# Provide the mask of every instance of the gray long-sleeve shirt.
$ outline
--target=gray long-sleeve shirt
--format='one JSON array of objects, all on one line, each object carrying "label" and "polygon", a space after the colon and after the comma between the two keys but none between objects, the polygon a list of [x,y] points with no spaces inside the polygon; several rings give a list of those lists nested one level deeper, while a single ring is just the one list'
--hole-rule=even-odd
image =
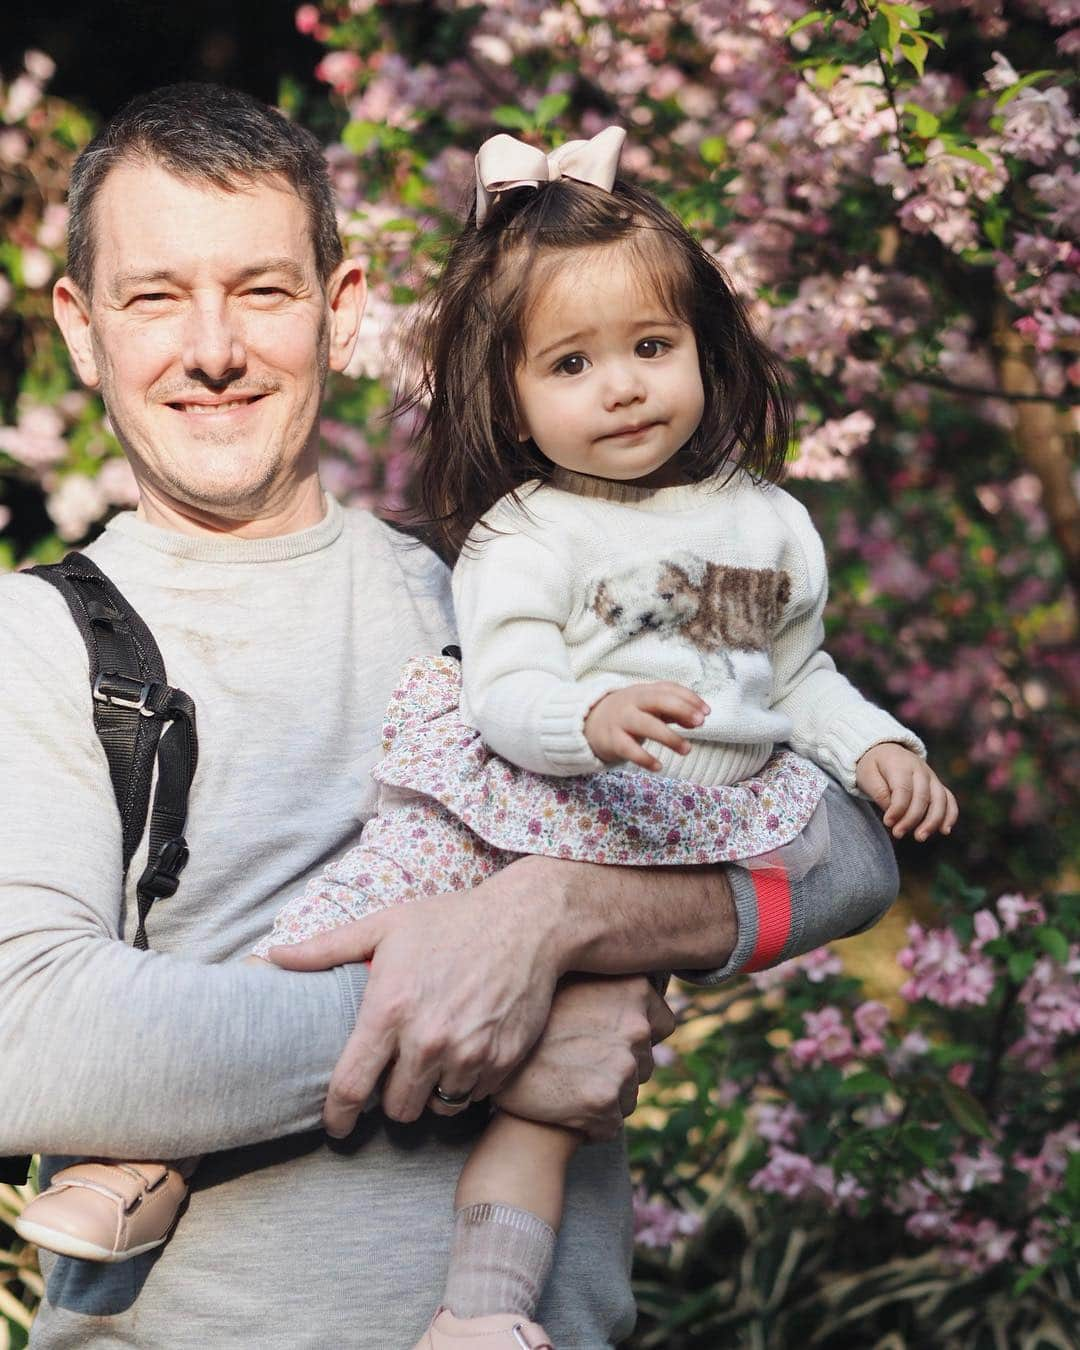
[{"label": "gray long-sleeve shirt", "polygon": [[[197,701],[200,753],[187,830],[192,857],[176,898],[158,902],[148,922],[152,953],[131,950],[133,882],[120,894],[121,836],[104,755],[92,729],[85,649],[60,596],[40,580],[20,575],[0,577],[0,1082],[0,1151],[163,1157],[209,1152],[176,1235],[160,1252],[117,1268],[47,1259],[47,1295],[32,1336],[34,1347],[296,1347],[346,1344],[364,1350],[394,1350],[413,1344],[438,1300],[448,1252],[452,1191],[468,1145],[461,1124],[428,1118],[408,1128],[370,1115],[348,1147],[329,1145],[317,1127],[330,1072],[354,1020],[363,974],[353,968],[315,975],[268,974],[233,963],[268,928],[278,908],[332,857],[353,846],[375,802],[369,771],[377,755],[383,709],[399,668],[411,654],[438,651],[452,631],[445,571],[433,556],[365,515],[330,506],[320,526],[268,541],[175,536],[124,514],[87,552],[115,581],[154,631],[171,679]],[[572,1168],[566,1219],[542,1315],[561,1348],[600,1350],[630,1327],[628,1179],[622,1147],[616,1144],[582,1149]]]}]

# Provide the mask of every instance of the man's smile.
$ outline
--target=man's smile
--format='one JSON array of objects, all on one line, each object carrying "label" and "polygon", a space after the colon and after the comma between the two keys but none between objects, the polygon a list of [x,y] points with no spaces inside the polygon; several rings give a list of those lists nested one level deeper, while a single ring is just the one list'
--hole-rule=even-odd
[{"label": "man's smile", "polygon": [[167,406],[177,411],[194,413],[200,415],[233,411],[239,408],[250,406],[264,397],[265,393],[255,393],[251,394],[233,394],[216,398],[203,396],[169,401]]}]

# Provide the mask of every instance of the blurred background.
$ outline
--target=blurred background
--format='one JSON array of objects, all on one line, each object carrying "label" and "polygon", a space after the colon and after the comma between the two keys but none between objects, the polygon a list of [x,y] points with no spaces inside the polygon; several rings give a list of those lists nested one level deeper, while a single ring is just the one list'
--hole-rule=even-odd
[{"label": "blurred background", "polygon": [[[1077,906],[1077,588],[1080,560],[1076,406],[1080,400],[1080,127],[1076,107],[1080,0],[952,0],[931,6],[849,0],[814,7],[794,0],[503,0],[324,4],[100,1],[18,7],[0,33],[0,570],[58,558],[134,502],[133,481],[96,398],[77,388],[50,320],[49,290],[63,268],[67,171],[95,128],[134,93],[173,80],[215,80],[246,88],[312,128],[327,146],[347,246],[368,263],[373,292],[355,362],[331,387],[322,426],[328,488],[345,501],[394,515],[408,504],[410,424],[385,418],[395,375],[394,335],[435,268],[468,194],[475,146],[497,128],[546,146],[618,122],[630,131],[623,169],[663,197],[716,254],[790,372],[799,418],[788,487],[810,507],[831,555],[829,646],[845,673],[922,734],[963,811],[952,838],[900,848],[902,903],[873,933],[706,997],[679,992],[680,1029],[630,1134],[637,1189],[639,1327],[634,1346],[1029,1347],[1078,1345],[1080,922]],[[0,1187],[0,1344],[23,1345],[41,1287],[33,1255],[4,1229],[26,1192]]]}]

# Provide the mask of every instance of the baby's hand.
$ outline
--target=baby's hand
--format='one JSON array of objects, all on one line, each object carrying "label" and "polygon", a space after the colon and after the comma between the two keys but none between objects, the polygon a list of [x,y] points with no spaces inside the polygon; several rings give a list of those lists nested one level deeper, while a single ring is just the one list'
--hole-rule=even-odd
[{"label": "baby's hand", "polygon": [[949,834],[957,818],[958,808],[955,797],[923,760],[906,748],[896,743],[883,743],[874,746],[861,757],[856,766],[856,782],[859,789],[873,800],[884,813],[883,822],[897,840],[914,828],[916,840],[923,841],[938,829],[945,835]]},{"label": "baby's hand", "polygon": [[635,685],[606,694],[592,708],[585,719],[584,734],[595,755],[604,762],[630,761],[651,770],[660,770],[660,762],[643,748],[641,742],[650,739],[685,755],[690,749],[689,742],[667,724],[672,723],[685,727],[698,727],[710,711],[709,706],[688,688],[672,682],[655,682]]}]

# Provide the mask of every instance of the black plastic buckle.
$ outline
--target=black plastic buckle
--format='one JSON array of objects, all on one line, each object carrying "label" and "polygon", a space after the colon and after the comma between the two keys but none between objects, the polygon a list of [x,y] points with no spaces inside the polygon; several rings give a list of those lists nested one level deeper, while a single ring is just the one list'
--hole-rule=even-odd
[{"label": "black plastic buckle", "polygon": [[114,671],[106,671],[98,675],[93,685],[93,700],[112,706],[138,710],[142,716],[151,717],[156,715],[154,710],[146,705],[157,685],[124,676]]},{"label": "black plastic buckle", "polygon": [[138,891],[152,896],[156,899],[172,897],[178,888],[181,874],[189,859],[189,849],[183,837],[167,841],[158,852],[157,858],[149,862],[138,883]]}]

